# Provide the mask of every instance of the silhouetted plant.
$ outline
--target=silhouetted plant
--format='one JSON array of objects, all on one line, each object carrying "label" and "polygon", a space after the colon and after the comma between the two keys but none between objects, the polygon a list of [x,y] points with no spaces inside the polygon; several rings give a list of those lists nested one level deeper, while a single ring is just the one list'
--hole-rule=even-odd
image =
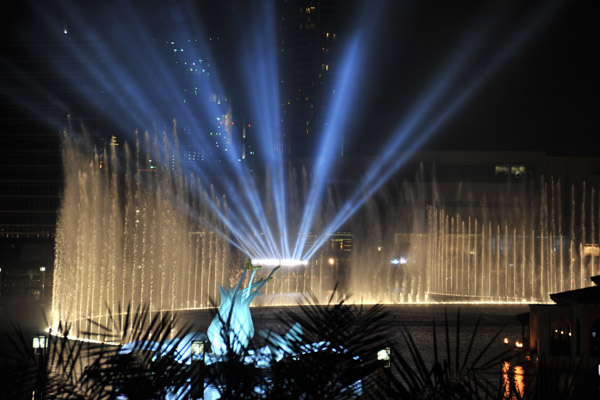
[{"label": "silhouetted plant", "polygon": [[344,300],[335,304],[331,302],[335,295],[335,291],[327,305],[319,304],[314,297],[308,299],[307,304],[286,311],[280,321],[290,326],[298,322],[301,328],[300,340],[291,342],[282,360],[273,365],[272,370],[271,398],[328,399],[354,398],[360,395],[364,396],[374,388],[374,375],[381,364],[376,359],[376,354],[388,341],[385,319],[389,315],[381,305],[368,307],[344,304]]},{"label": "silhouetted plant", "polygon": [[[577,399],[598,398],[598,379],[595,369],[583,364],[549,366],[541,359],[535,374],[526,379],[524,394],[518,390],[513,376],[509,372],[507,383],[502,375],[502,363],[521,354],[512,350],[496,351],[492,349],[500,335],[501,329],[477,352],[474,345],[480,323],[478,319],[470,335],[462,338],[460,311],[457,316],[455,330],[451,329],[447,314],[444,319],[444,330],[440,340],[435,320],[433,321],[431,348],[423,349],[418,346],[408,328],[402,327],[400,333],[401,343],[392,343],[387,319],[389,314],[382,305],[368,307],[332,302],[333,295],[328,304],[322,305],[313,298],[308,299],[307,304],[285,310],[280,322],[292,328],[293,335],[281,342],[282,336],[273,332],[262,335],[276,356],[268,368],[258,363],[255,355],[262,350],[254,347],[255,341],[241,348],[230,342],[236,338],[224,333],[227,352],[218,361],[204,368],[201,380],[219,392],[222,399],[347,399],[360,397],[366,399]],[[72,331],[72,324],[60,323],[54,335],[48,335],[48,346],[38,354],[32,349],[29,337],[17,326],[11,341],[14,352],[0,367],[0,397],[8,399],[30,399],[35,391],[37,399],[115,399],[120,395],[138,399],[189,398],[191,373],[188,359],[190,341],[183,338],[191,332],[189,328],[179,328],[174,314],[168,312],[151,314],[146,306],[133,311],[129,308],[114,313],[109,309],[104,325],[90,321],[89,332],[77,336],[100,339],[96,342],[67,339]],[[390,369],[385,369],[376,355],[384,347],[390,347],[392,354]],[[426,361],[425,352],[433,356],[433,362]],[[223,323],[225,333],[230,317]]]},{"label": "silhouetted plant", "polygon": [[[190,331],[190,327],[179,327],[175,315],[169,312],[151,314],[146,305],[133,312],[128,308],[125,313],[118,312],[117,316],[124,315],[123,319],[116,317],[108,310],[108,323],[104,325],[96,324],[101,342],[98,349],[97,355],[84,371],[85,379],[92,384],[96,393],[104,398],[114,398],[121,393],[129,399],[163,399],[168,393],[171,398],[187,398],[189,389],[189,366],[183,356],[191,351],[191,342],[183,340]],[[123,344],[128,344],[125,352]]]},{"label": "silhouetted plant", "polygon": [[[147,307],[141,307],[133,313],[129,307],[123,312],[118,311],[117,316],[123,316],[122,322],[108,309],[108,324],[102,325],[89,321],[89,327],[94,327],[95,332],[79,332],[77,337],[90,340],[71,340],[72,324],[60,323],[52,335],[46,333],[47,346],[36,353],[32,347],[28,336],[18,326],[14,326],[15,334],[10,337],[13,353],[6,357],[0,371],[2,384],[0,391],[3,399],[31,399],[34,392],[36,399],[114,399],[121,393],[131,399],[163,399],[168,392],[172,398],[186,398],[189,390],[189,366],[181,362],[181,353],[186,351],[183,338],[189,329],[175,329],[177,322],[173,314],[163,313],[152,316]],[[133,343],[131,352],[124,354],[124,343]],[[170,340],[175,331],[176,339]]]},{"label": "silhouetted plant", "polygon": [[495,354],[490,354],[491,347],[498,341],[502,328],[493,336],[480,351],[474,353],[474,345],[480,322],[479,317],[472,331],[466,349],[460,349],[461,338],[460,309],[457,316],[455,333],[452,346],[451,334],[446,311],[444,322],[444,342],[442,347],[438,341],[436,324],[433,320],[432,332],[433,362],[431,366],[427,364],[420,349],[416,344],[409,330],[405,326],[401,331],[404,344],[410,355],[405,357],[402,352],[395,351],[392,360],[391,389],[390,398],[409,399],[502,399],[506,391],[501,382],[501,366],[503,361],[520,355],[511,349]]},{"label": "silhouetted plant", "polygon": [[526,375],[524,382],[525,392],[521,393],[517,388],[514,381],[510,381],[511,396],[517,400],[571,400],[596,399],[600,398],[600,377],[598,373],[598,364],[592,360],[583,360],[568,359],[550,362],[541,357],[536,365],[532,363],[529,369],[534,371]]}]

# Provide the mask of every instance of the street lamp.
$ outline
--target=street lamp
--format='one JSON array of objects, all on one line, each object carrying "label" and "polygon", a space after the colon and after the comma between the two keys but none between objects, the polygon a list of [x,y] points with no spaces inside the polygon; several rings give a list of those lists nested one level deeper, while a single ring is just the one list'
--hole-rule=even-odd
[{"label": "street lamp", "polygon": [[383,396],[383,397],[388,398],[390,392],[391,374],[391,348],[387,346],[377,352],[377,360],[379,364],[376,373],[376,386],[377,392]]},{"label": "street lamp", "polygon": [[203,340],[192,340],[191,345],[191,349],[192,361],[200,361],[204,362],[205,348],[205,341]]},{"label": "street lamp", "polygon": [[190,376],[191,380],[190,397],[192,399],[200,399],[204,397],[204,374],[205,352],[206,340],[195,339],[191,341],[191,361]]},{"label": "street lamp", "polygon": [[40,269],[41,274],[42,272],[42,284],[41,301],[44,302],[45,300],[45,273],[46,269],[45,266],[41,266]]},{"label": "street lamp", "polygon": [[34,350],[34,352],[38,354],[44,351],[48,344],[48,340],[47,336],[43,335],[37,335],[33,337],[33,341],[32,346]]},{"label": "street lamp", "polygon": [[385,348],[378,351],[377,356],[378,361],[381,361],[384,367],[386,368],[390,368],[391,364],[391,348],[389,347],[385,347]]},{"label": "street lamp", "polygon": [[34,336],[32,345],[34,352],[38,358],[38,367],[37,380],[35,388],[32,398],[34,400],[44,400],[44,389],[47,369],[46,366],[45,353],[48,346],[48,336],[39,334]]}]

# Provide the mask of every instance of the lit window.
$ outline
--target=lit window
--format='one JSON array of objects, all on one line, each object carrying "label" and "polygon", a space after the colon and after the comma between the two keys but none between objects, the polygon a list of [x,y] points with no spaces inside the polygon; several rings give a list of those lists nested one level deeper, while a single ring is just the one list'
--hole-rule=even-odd
[{"label": "lit window", "polygon": [[508,176],[509,174],[509,168],[508,166],[496,165],[495,168],[495,175],[498,176]]},{"label": "lit window", "polygon": [[525,166],[511,166],[511,175],[518,178],[524,177],[526,171]]}]

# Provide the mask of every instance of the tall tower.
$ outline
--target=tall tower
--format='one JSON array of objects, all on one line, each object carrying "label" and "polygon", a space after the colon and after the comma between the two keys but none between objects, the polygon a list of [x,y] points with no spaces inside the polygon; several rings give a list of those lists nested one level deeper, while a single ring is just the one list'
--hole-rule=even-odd
[{"label": "tall tower", "polygon": [[[306,156],[315,153],[316,139],[325,122],[325,113],[335,91],[332,78],[337,68],[338,57],[343,16],[342,9],[342,2],[338,0],[284,0],[280,3],[279,18],[281,72],[282,126],[282,152],[296,156]],[[339,148],[338,153],[343,155],[343,148]]]}]

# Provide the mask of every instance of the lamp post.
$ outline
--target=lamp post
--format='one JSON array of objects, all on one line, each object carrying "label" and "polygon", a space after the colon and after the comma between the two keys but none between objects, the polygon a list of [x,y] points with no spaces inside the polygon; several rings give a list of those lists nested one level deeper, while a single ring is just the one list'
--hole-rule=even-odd
[{"label": "lamp post", "polygon": [[42,282],[41,299],[42,304],[45,300],[45,273],[46,269],[45,266],[41,266],[40,269],[40,271],[42,275]]},{"label": "lamp post", "polygon": [[32,396],[34,400],[43,400],[44,396],[44,391],[46,376],[46,361],[45,359],[46,349],[48,346],[48,337],[45,335],[37,335],[33,337],[33,341],[32,345],[34,352],[38,358],[38,375],[35,389]]},{"label": "lamp post", "polygon": [[391,370],[391,348],[388,346],[377,352],[377,360],[379,364],[376,374],[376,382],[377,392],[384,398],[388,398],[390,392]]},{"label": "lamp post", "polygon": [[202,399],[204,396],[204,375],[205,353],[206,340],[192,340],[191,343],[191,369],[190,367],[191,382],[190,399]]}]

